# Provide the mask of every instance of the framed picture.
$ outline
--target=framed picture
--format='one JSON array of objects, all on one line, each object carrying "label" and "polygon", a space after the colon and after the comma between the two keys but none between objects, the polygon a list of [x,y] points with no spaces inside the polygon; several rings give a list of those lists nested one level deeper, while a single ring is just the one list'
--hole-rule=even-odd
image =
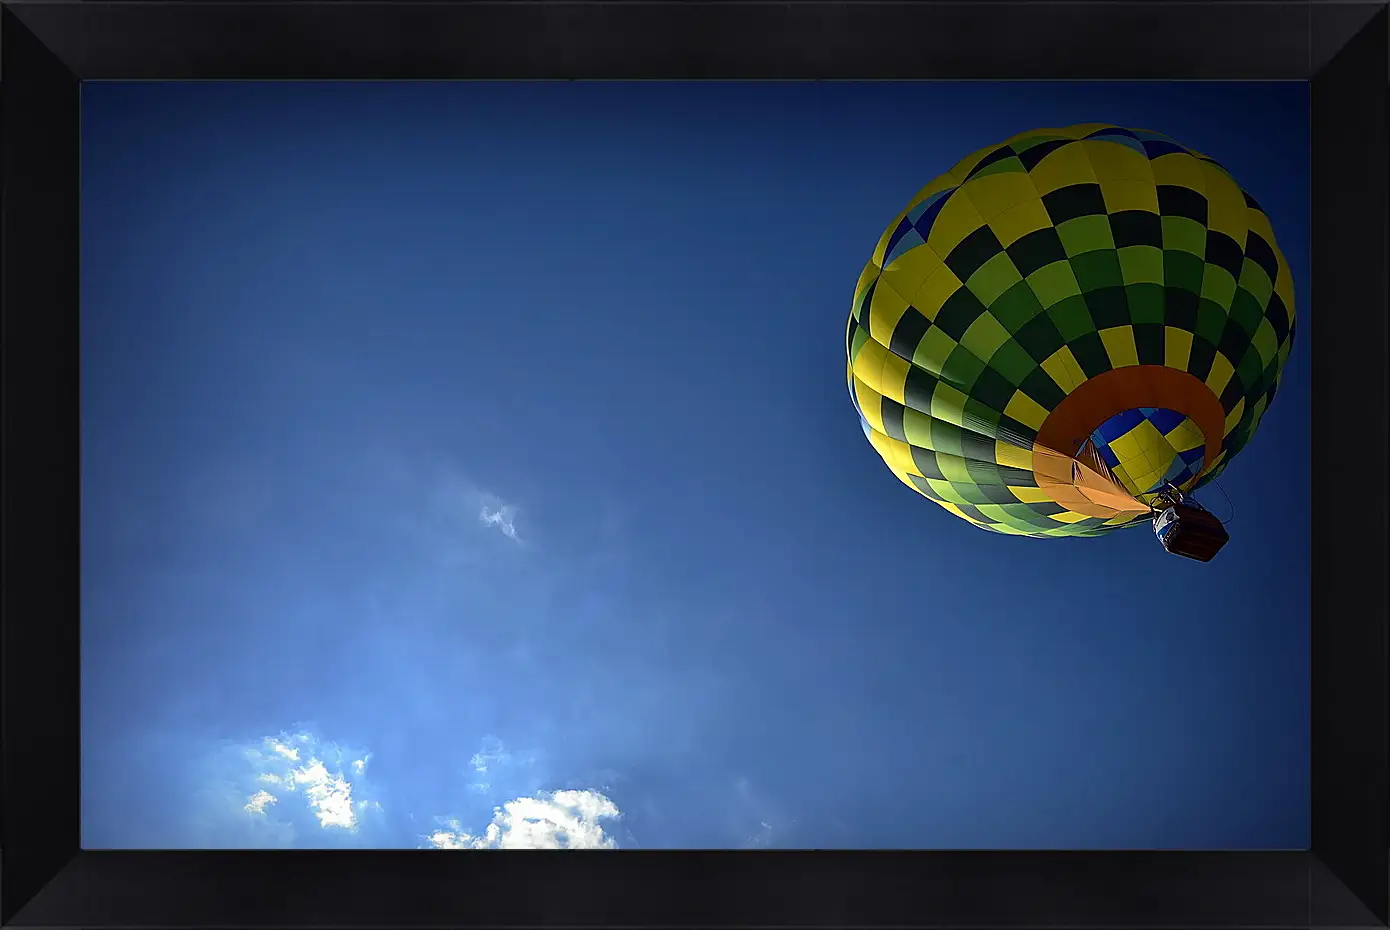
[{"label": "framed picture", "polygon": [[19,926],[296,925],[1386,926],[1388,918],[1388,542],[1384,520],[1388,322],[1387,4],[1381,2],[501,3],[5,2],[0,21],[3,298],[3,923]]}]

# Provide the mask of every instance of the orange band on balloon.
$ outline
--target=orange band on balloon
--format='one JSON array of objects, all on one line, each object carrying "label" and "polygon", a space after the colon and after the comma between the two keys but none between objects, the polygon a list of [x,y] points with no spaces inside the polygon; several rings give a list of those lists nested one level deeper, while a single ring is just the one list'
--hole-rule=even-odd
[{"label": "orange band on balloon", "polygon": [[1060,506],[1087,516],[1109,518],[1125,513],[1146,513],[1148,508],[1103,476],[1072,458],[1089,436],[1113,416],[1134,408],[1149,407],[1170,409],[1192,420],[1204,438],[1204,471],[1217,460],[1225,430],[1225,414],[1220,401],[1203,381],[1184,371],[1157,365],[1137,365],[1110,370],[1084,381],[1048,414],[1034,441],[1033,471],[1039,488],[1045,488]]}]

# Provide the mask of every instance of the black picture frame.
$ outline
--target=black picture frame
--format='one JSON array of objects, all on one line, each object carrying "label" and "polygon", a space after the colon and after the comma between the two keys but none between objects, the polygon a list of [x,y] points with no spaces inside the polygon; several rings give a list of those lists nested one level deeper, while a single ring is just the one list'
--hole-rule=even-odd
[{"label": "black picture frame", "polygon": [[[3,664],[0,922],[17,926],[527,925],[1196,926],[1385,926],[1388,918],[1388,536],[1379,505],[1387,479],[1385,393],[1388,383],[1388,23],[1386,2],[920,2],[539,3],[83,2],[6,0],[0,13],[0,93],[3,412]],[[101,852],[80,850],[78,194],[80,84],[98,79],[481,78],[1285,79],[1311,81],[1311,291],[1320,311],[1301,335],[1313,338],[1312,755],[1311,849],[1285,852],[657,852],[500,854],[481,852]],[[1373,502],[1359,514],[1347,509],[1361,494]]]}]

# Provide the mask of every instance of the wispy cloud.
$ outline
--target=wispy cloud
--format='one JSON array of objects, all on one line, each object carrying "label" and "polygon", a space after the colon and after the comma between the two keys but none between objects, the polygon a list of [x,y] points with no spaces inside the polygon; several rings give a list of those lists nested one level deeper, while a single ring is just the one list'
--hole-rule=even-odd
[{"label": "wispy cloud", "polygon": [[320,759],[311,759],[307,765],[292,772],[295,786],[302,786],[306,801],[324,828],[334,827],[352,830],[356,827],[357,819],[352,802],[352,785],[339,773],[331,773]]},{"label": "wispy cloud", "polygon": [[266,806],[278,803],[278,798],[262,789],[251,796],[244,808],[247,813],[254,815],[260,815],[264,816]]},{"label": "wispy cloud", "polygon": [[457,819],[445,821],[448,830],[439,830],[427,837],[428,847],[438,849],[612,849],[617,847],[614,837],[606,832],[602,822],[620,818],[622,813],[609,798],[598,792],[586,790],[564,790],[531,797],[517,798],[495,809],[492,820],[480,834],[467,833]]},{"label": "wispy cloud", "polygon": [[[354,785],[344,770],[345,760],[353,757],[335,744],[322,741],[307,731],[266,738],[243,749],[243,756],[251,764],[258,789],[247,797],[243,809],[248,816],[266,817],[266,808],[297,796],[323,829],[356,832],[362,811],[382,809],[380,803],[370,798],[354,798]],[[365,754],[346,765],[359,776],[365,771],[370,754]]]},{"label": "wispy cloud", "polygon": [[512,755],[506,748],[501,740],[493,736],[488,736],[483,739],[480,749],[470,758],[470,764],[477,773],[487,773],[490,765],[506,764],[511,761]]},{"label": "wispy cloud", "polygon": [[486,495],[480,506],[478,519],[482,525],[498,529],[503,535],[515,541],[520,542],[515,525],[514,520],[516,509],[514,505],[502,503],[490,495]]}]

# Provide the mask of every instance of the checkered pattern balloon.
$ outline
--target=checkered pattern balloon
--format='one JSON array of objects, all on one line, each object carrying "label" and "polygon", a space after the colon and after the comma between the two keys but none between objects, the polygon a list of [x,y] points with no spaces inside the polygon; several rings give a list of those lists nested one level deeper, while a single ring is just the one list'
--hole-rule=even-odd
[{"label": "checkered pattern balloon", "polygon": [[1263,210],[1216,161],[1157,133],[1098,124],[1030,131],[972,154],[921,190],[883,233],[857,285],[846,333],[848,386],[869,441],[899,480],[957,516],[985,529],[1024,536],[1093,536],[1148,520],[1156,492],[1167,483],[1187,492],[1212,480],[1248,442],[1275,396],[1296,329],[1291,274]]}]

